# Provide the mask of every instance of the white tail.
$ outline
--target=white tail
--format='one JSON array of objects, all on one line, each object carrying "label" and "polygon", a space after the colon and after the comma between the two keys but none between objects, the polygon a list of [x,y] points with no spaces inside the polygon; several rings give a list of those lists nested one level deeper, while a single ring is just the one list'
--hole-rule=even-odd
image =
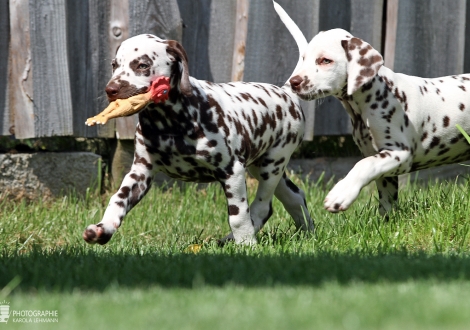
[{"label": "white tail", "polygon": [[285,25],[293,37],[298,46],[299,50],[299,59],[297,64],[293,72],[294,74],[302,63],[302,55],[307,47],[308,43],[305,37],[299,28],[296,24],[285,11],[277,2],[273,1],[274,7],[281,20]]}]

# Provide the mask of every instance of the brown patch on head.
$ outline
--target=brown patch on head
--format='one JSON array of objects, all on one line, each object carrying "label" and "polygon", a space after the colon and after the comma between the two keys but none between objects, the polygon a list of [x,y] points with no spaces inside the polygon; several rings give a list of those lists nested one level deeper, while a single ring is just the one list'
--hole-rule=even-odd
[{"label": "brown patch on head", "polygon": [[129,63],[129,66],[136,76],[150,76],[150,73],[153,63],[152,59],[147,55],[145,54],[135,59]]}]

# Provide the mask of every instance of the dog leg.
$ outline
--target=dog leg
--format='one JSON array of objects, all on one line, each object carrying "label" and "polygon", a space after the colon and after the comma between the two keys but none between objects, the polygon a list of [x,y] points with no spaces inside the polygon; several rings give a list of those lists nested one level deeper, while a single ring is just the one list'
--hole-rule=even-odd
[{"label": "dog leg", "polygon": [[382,216],[387,215],[385,214],[391,210],[393,204],[397,202],[398,198],[398,176],[394,176],[390,177],[386,177],[377,179],[376,182],[379,198],[379,211]]},{"label": "dog leg", "polygon": [[314,224],[312,219],[310,215],[306,204],[305,195],[304,191],[295,185],[284,173],[283,176],[275,190],[275,195],[282,203],[285,208],[294,220],[297,229],[300,229],[304,231],[314,231]]},{"label": "dog leg", "polygon": [[229,224],[232,232],[223,239],[219,240],[219,244],[222,245],[229,240],[235,240],[235,243],[248,245],[257,243],[254,226],[250,216],[250,211],[248,203],[245,176],[246,171],[244,165],[237,161],[233,165],[233,174],[228,178],[222,184],[227,200],[229,220]]},{"label": "dog leg", "polygon": [[343,180],[339,181],[329,193],[325,199],[324,206],[327,210],[334,213],[346,210],[358,196],[363,187],[372,181],[387,176],[392,176],[409,171],[411,155],[410,151],[404,150],[385,150],[373,156],[367,157],[358,162]]},{"label": "dog leg", "polygon": [[83,234],[84,240],[89,243],[93,243],[106,244],[115,232],[120,226],[125,215],[143,198],[150,188],[152,180],[152,174],[149,168],[141,163],[136,164],[135,160],[131,170],[125,177],[119,189],[111,198],[101,222],[95,225],[89,225]]}]

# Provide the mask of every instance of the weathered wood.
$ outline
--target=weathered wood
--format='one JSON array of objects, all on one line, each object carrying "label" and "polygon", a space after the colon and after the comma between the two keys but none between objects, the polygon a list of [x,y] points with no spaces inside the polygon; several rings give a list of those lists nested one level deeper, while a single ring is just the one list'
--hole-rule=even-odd
[{"label": "weathered wood", "polygon": [[392,70],[394,69],[395,54],[396,48],[396,39],[398,16],[398,12],[399,0],[387,0],[386,30],[384,50],[384,65]]},{"label": "weathered wood", "polygon": [[[89,50],[88,33],[89,22],[88,19],[88,1],[66,1],[67,32],[68,62],[71,91],[71,98],[73,110],[73,133],[77,136],[96,136],[96,129],[90,130],[83,124],[87,118],[93,115],[93,100],[88,97],[87,76],[91,75],[86,59]],[[94,134],[90,134],[92,130]]]},{"label": "weathered wood", "polygon": [[[129,28],[129,0],[110,0],[110,23],[108,31],[109,52],[107,57],[111,60],[115,55],[118,48],[123,41],[130,37]],[[119,118],[115,119],[116,129],[116,137],[119,139],[133,139],[135,131],[135,127],[138,119],[137,115]],[[112,72],[109,71],[108,81],[111,76]],[[141,18],[133,17],[133,20],[137,20]]]},{"label": "weathered wood", "polygon": [[182,44],[185,49],[189,59],[189,71],[190,75],[198,79],[214,81],[209,64],[209,37],[211,6],[211,0],[178,0],[178,3],[183,24]]},{"label": "weathered wood", "polygon": [[188,55],[189,61],[189,69],[190,75],[198,79],[216,82],[227,82],[232,80],[232,65],[234,49],[234,44],[236,20],[236,1],[185,0],[178,0],[182,20],[184,28],[182,38],[182,43]]},{"label": "weathered wood", "polygon": [[62,135],[73,135],[73,123],[72,106],[68,67],[65,0],[48,0],[38,1],[30,0],[29,6],[31,33],[31,53],[33,69],[33,84],[34,94],[33,99],[35,120],[34,132],[36,137]]},{"label": "weathered wood", "polygon": [[[381,53],[382,50],[382,32],[383,18],[384,0],[351,0],[351,25],[350,30],[351,34],[366,41]],[[388,0],[388,2],[392,2],[395,0]]]},{"label": "weathered wood", "polygon": [[181,41],[182,37],[182,24],[178,4],[176,0],[141,0],[139,1],[129,1],[129,14],[130,18],[129,25],[129,31],[131,36],[147,33],[153,34],[164,39]]},{"label": "weathered wood", "polygon": [[33,109],[33,77],[31,55],[30,33],[29,4],[28,0],[10,0],[9,6],[10,12],[10,31],[11,35],[10,44],[10,69],[9,86],[15,86],[15,88],[9,87],[9,118],[11,125],[9,132],[19,138],[31,138],[36,136],[35,131],[35,115]]},{"label": "weathered wood", "polygon": [[466,73],[470,73],[470,1],[468,0],[467,0],[466,7],[466,16],[465,37],[465,41],[464,60],[464,72]]},{"label": "weathered wood", "polygon": [[209,65],[212,75],[213,81],[218,83],[232,81],[232,71],[231,64],[233,60],[234,48],[234,43],[236,24],[237,1],[220,1],[214,0],[211,4],[210,22],[209,31],[209,41],[208,45],[209,49],[208,53]]},{"label": "weathered wood", "polygon": [[8,99],[8,89],[9,53],[10,25],[9,14],[9,4],[7,0],[0,0],[0,136],[5,135],[9,135],[9,129],[12,125],[10,117]]},{"label": "weathered wood", "polygon": [[111,73],[108,52],[107,34],[109,21],[109,1],[66,1],[68,61],[73,112],[73,136],[88,137],[114,137],[114,122],[104,126],[89,127],[84,124],[87,118],[92,117],[106,107],[108,103],[104,91],[104,86]]},{"label": "weathered wood", "polygon": [[[111,7],[110,0],[101,0],[99,1],[89,1],[88,14],[89,27],[88,38],[88,48],[86,62],[88,67],[86,88],[87,92],[87,97],[92,102],[90,109],[86,109],[86,119],[99,113],[109,104],[104,89],[112,74],[111,61],[113,55],[110,49],[109,41],[110,37],[110,9]],[[115,121],[109,121],[105,126],[99,125],[92,127],[86,126],[86,137],[94,136],[111,138],[115,136]],[[80,119],[77,124],[73,125],[84,125],[84,121]],[[119,36],[119,31],[115,31]]]},{"label": "weathered wood", "polygon": [[[299,58],[298,48],[294,40],[275,12],[272,1],[268,0],[250,2],[248,21],[248,30],[246,46],[244,81],[264,82],[282,86],[291,75]],[[282,6],[303,32],[309,41],[317,31],[318,23],[317,16],[319,4],[317,0],[310,0],[294,1],[283,0],[277,2]],[[307,131],[305,137],[307,139],[311,138],[314,119],[314,102],[302,102],[302,106],[307,118]]]},{"label": "weathered wood", "polygon": [[249,1],[247,0],[237,0],[235,30],[233,52],[232,66],[231,81],[241,81],[243,80],[245,61],[246,39],[247,38]]},{"label": "weathered wood", "polygon": [[424,77],[436,77],[454,74],[463,73],[465,18],[466,5],[465,0],[448,1],[444,0],[400,0],[398,10],[398,19],[394,71]]}]

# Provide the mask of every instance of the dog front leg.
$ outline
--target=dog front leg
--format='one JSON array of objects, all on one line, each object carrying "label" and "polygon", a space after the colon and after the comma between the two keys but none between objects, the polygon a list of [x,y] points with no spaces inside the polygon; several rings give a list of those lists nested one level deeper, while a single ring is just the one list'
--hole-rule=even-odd
[{"label": "dog front leg", "polygon": [[111,198],[101,222],[95,225],[89,225],[83,234],[84,240],[89,243],[93,243],[106,244],[121,224],[125,215],[143,198],[150,188],[153,177],[151,170],[144,164],[134,162],[131,171],[125,176],[119,189]]},{"label": "dog front leg", "polygon": [[411,163],[411,152],[404,150],[384,150],[373,156],[367,157],[358,162],[348,174],[345,178],[338,182],[332,190],[328,194],[324,202],[324,207],[329,211],[334,213],[348,209],[349,207],[359,195],[361,189],[373,180],[390,176],[395,176],[408,171]]}]

